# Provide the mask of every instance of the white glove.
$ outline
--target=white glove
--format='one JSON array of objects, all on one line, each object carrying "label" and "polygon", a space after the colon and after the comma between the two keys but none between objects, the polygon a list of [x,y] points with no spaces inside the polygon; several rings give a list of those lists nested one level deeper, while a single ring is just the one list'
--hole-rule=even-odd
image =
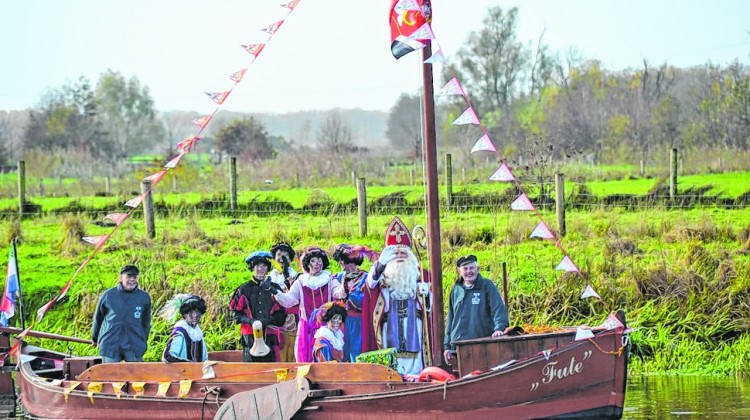
[{"label": "white glove", "polygon": [[378,263],[382,265],[386,265],[392,261],[396,258],[396,246],[392,245],[388,245],[382,250],[378,259]]}]

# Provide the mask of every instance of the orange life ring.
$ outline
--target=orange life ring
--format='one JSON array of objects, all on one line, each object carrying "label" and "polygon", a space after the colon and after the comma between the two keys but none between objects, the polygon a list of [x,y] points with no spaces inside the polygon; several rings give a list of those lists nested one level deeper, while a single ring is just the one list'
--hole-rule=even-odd
[{"label": "orange life ring", "polygon": [[442,382],[451,381],[455,380],[455,376],[438,367],[432,366],[428,366],[423,369],[420,373],[418,379],[421,382]]}]

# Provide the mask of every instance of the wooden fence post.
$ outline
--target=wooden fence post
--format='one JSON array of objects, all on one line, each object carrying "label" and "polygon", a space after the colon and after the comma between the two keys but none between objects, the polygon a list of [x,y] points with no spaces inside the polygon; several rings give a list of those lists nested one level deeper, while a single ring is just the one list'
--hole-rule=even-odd
[{"label": "wooden fence post", "polygon": [[141,193],[144,194],[143,201],[143,215],[147,233],[150,238],[155,238],[155,228],[154,207],[151,188],[152,188],[152,181],[145,179],[141,181]]},{"label": "wooden fence post", "polygon": [[452,158],[451,154],[445,154],[445,160],[446,192],[447,204],[449,207],[453,205],[452,187]]},{"label": "wooden fence post", "polygon": [[26,193],[26,180],[25,161],[17,161],[17,184],[19,203],[19,214],[22,218],[24,211],[24,205],[26,201],[25,197]]},{"label": "wooden fence post", "polygon": [[677,148],[672,148],[670,156],[670,175],[669,192],[669,196],[670,200],[674,200],[677,194],[677,175],[678,165],[677,152]]},{"label": "wooden fence post", "polygon": [[357,173],[356,171],[352,171],[351,174],[352,183],[356,186],[357,184]]},{"label": "wooden fence post", "polygon": [[566,225],[565,204],[564,181],[564,173],[555,173],[556,197],[556,210],[559,234],[562,237],[566,235]]},{"label": "wooden fence post", "polygon": [[358,215],[359,223],[360,237],[365,237],[367,234],[367,213],[366,190],[366,178],[357,178],[357,195]]},{"label": "wooden fence post", "polygon": [[178,184],[178,180],[176,175],[173,175],[172,178],[172,188],[173,192],[176,192],[177,190]]},{"label": "wooden fence post", "polygon": [[409,182],[411,186],[415,185],[415,170],[412,166],[409,171]]},{"label": "wooden fence post", "polygon": [[108,174],[105,178],[105,196],[110,196],[111,190],[111,178]]},{"label": "wooden fence post", "polygon": [[232,212],[235,212],[237,208],[237,178],[236,157],[232,156],[230,159],[230,208]]},{"label": "wooden fence post", "polygon": [[640,173],[639,171],[640,176],[644,176],[645,172],[645,163],[643,159],[641,159],[639,163],[640,165]]}]

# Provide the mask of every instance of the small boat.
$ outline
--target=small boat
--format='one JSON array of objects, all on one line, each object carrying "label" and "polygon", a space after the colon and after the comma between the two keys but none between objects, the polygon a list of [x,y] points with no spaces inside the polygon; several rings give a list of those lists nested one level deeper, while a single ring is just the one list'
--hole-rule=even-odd
[{"label": "small boat", "polygon": [[214,352],[210,356],[211,363],[130,363],[102,364],[99,357],[74,357],[29,345],[24,347],[17,374],[22,406],[31,418],[158,419],[320,418],[331,419],[374,418],[380,419],[461,418],[468,414],[481,414],[497,418],[618,418],[622,416],[627,376],[628,336],[623,314],[618,313],[620,323],[615,328],[594,330],[591,337],[577,340],[575,327],[547,333],[467,340],[457,343],[458,379],[449,381],[427,377],[418,382],[405,382],[397,372],[385,366],[365,363],[242,363],[239,351]]}]

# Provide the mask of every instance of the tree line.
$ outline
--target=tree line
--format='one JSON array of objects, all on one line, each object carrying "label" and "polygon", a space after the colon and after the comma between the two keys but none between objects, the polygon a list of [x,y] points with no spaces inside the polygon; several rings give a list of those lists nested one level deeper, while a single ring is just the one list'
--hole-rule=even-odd
[{"label": "tree line", "polygon": [[[737,61],[724,66],[710,63],[689,68],[677,68],[664,63],[655,66],[646,61],[637,69],[611,70],[573,50],[554,54],[545,43],[543,32],[534,45],[523,42],[517,38],[518,10],[490,7],[480,29],[469,34],[463,48],[449,62],[440,78],[443,84],[455,76],[461,81],[473,106],[501,154],[509,159],[527,162],[527,166],[549,165],[550,159],[582,158],[591,163],[619,163],[646,160],[653,151],[676,147],[686,151],[721,150],[747,150],[750,139],[750,69]],[[66,176],[117,175],[129,172],[128,159],[138,155],[156,155],[162,163],[174,156],[176,143],[197,130],[189,123],[197,114],[186,112],[157,113],[148,88],[135,77],[128,78],[109,69],[94,83],[83,78],[47,92],[33,109],[11,113],[0,112],[0,164],[13,165],[11,156],[34,162],[29,168],[43,168],[48,172],[31,176]],[[206,151],[241,157],[242,164],[265,168],[265,174],[284,177],[347,176],[355,167],[365,173],[373,155],[392,155],[417,159],[421,157],[420,97],[415,94],[403,94],[390,110],[384,134],[390,143],[390,150],[364,149],[357,137],[357,131],[339,110],[331,110],[315,130],[307,120],[297,136],[287,138],[271,135],[256,117],[215,118],[201,143]],[[467,106],[462,98],[438,98],[439,142],[445,151],[454,153],[455,164],[474,164],[468,152],[481,133],[476,127],[450,124]]]}]

